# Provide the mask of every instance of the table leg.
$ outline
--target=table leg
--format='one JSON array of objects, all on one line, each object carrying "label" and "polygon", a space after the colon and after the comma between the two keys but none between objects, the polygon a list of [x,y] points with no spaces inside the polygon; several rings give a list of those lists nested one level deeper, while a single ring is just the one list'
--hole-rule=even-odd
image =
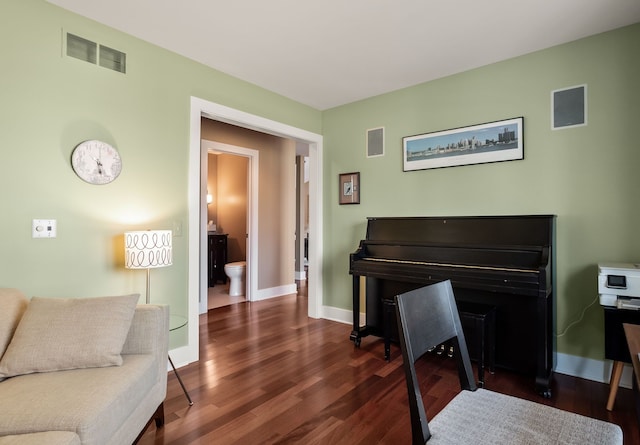
[{"label": "table leg", "polygon": [[624,362],[620,361],[614,361],[611,375],[610,384],[610,391],[606,408],[608,411],[612,411],[614,404],[623,370]]},{"label": "table leg", "polygon": [[189,403],[189,406],[193,406],[193,402],[190,397],[182,381],[169,355],[168,357],[169,361],[173,370],[186,397]]}]

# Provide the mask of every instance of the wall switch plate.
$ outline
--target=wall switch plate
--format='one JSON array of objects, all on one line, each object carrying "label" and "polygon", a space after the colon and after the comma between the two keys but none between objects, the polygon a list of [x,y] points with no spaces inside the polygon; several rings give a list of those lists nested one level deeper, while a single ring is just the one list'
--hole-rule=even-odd
[{"label": "wall switch plate", "polygon": [[56,220],[52,219],[34,219],[32,226],[32,238],[55,238],[57,233],[57,225]]},{"label": "wall switch plate", "polygon": [[173,221],[173,230],[172,230],[174,238],[175,237],[181,237],[182,235],[182,222],[177,220],[175,221]]}]

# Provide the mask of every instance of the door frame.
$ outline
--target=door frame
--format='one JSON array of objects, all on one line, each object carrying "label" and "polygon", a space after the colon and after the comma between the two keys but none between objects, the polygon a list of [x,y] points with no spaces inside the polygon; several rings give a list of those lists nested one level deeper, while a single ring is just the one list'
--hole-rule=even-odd
[{"label": "door frame", "polygon": [[241,127],[295,140],[309,145],[310,178],[309,182],[309,257],[308,292],[308,316],[312,318],[322,318],[323,314],[322,296],[323,278],[323,212],[322,208],[323,198],[322,187],[323,139],[322,135],[265,118],[192,96],[190,103],[190,131],[188,178],[188,275],[187,279],[188,331],[187,345],[172,352],[175,361],[186,364],[197,361],[199,357],[199,312],[202,295],[206,296],[207,284],[206,274],[202,275],[200,266],[206,254],[206,234],[204,229],[206,222],[206,213],[202,211],[202,206],[206,204],[206,188],[203,197],[201,174],[201,118],[204,117]]},{"label": "door frame", "polygon": [[[201,176],[204,189],[204,196],[206,196],[208,165],[208,155],[211,150],[248,158],[248,167],[247,176],[248,180],[247,195],[247,218],[246,225],[247,229],[246,252],[246,292],[245,299],[252,302],[257,294],[257,273],[259,265],[259,249],[258,228],[259,214],[258,210],[259,194],[259,151],[243,147],[202,139],[201,144],[201,162],[203,174]],[[207,312],[208,308],[206,292],[200,299],[200,314]],[[207,260],[201,262],[201,275],[207,275]],[[202,211],[205,216],[207,215],[206,199]],[[205,228],[205,237],[207,236]]]}]

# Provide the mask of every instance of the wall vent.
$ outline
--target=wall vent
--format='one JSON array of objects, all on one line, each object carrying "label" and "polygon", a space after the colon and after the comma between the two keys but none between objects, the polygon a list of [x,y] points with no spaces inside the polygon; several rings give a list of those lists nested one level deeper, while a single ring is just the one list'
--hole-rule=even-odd
[{"label": "wall vent", "polygon": [[367,130],[367,148],[366,146],[367,157],[384,156],[384,127],[380,127]]},{"label": "wall vent", "polygon": [[99,58],[99,62],[100,66],[122,73],[126,73],[126,54],[120,51],[101,45],[100,44]]},{"label": "wall vent", "polygon": [[66,55],[87,62],[121,73],[126,73],[126,54],[120,51],[97,43],[76,35],[70,33],[66,33]]},{"label": "wall vent", "polygon": [[67,56],[73,57],[96,65],[97,57],[97,45],[96,43],[75,35],[67,33],[66,46],[66,52]]},{"label": "wall vent", "polygon": [[587,126],[587,85],[585,84],[556,90],[552,91],[551,104],[552,130],[582,126]]}]

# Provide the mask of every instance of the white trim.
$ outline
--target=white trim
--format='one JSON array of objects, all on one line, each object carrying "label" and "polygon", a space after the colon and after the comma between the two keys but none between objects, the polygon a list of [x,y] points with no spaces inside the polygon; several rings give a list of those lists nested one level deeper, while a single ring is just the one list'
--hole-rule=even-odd
[{"label": "white trim", "polygon": [[[322,318],[327,319],[333,321],[351,325],[353,323],[351,310],[343,309],[330,306],[323,306],[322,310],[323,316]],[[360,324],[362,327],[366,322],[366,315],[363,311],[360,314]]]},{"label": "white trim", "polygon": [[206,215],[201,215],[201,151],[200,142],[201,119],[204,116],[215,120],[250,129],[295,140],[309,145],[310,180],[309,185],[309,240],[308,315],[313,318],[320,318],[322,313],[323,241],[322,177],[323,165],[323,139],[321,135],[195,97],[191,97],[190,106],[190,133],[188,175],[188,263],[187,290],[189,323],[188,328],[188,362],[198,361],[199,355],[199,314],[201,295],[206,295],[207,277],[200,274],[201,248],[202,238],[205,234]]},{"label": "white trim", "polygon": [[[169,354],[174,364],[177,368],[188,365],[190,362],[189,358],[190,356],[189,346],[182,346],[184,347],[179,347],[169,351]],[[172,371],[172,370],[168,361],[167,362],[168,371]]]},{"label": "white trim", "polygon": [[[258,229],[259,213],[258,209],[259,197],[259,151],[252,149],[202,139],[201,143],[205,156],[210,150],[230,153],[248,158],[249,164],[248,187],[249,191],[248,196],[247,233],[247,250],[246,275],[247,279],[246,288],[246,301],[254,301],[254,295],[257,295],[259,259],[259,234]],[[206,313],[208,304],[205,298],[200,298],[200,313]],[[205,260],[201,262],[201,274],[207,274],[207,270],[206,253]],[[202,202],[202,212],[206,213],[206,203]],[[207,246],[205,238],[205,243],[201,249],[206,252]],[[206,178],[203,177],[204,186],[206,187]]]},{"label": "white trim", "polygon": [[[557,362],[555,372],[604,383],[609,383],[613,362],[610,360],[599,360],[580,357],[562,353],[557,353]],[[631,388],[633,371],[630,364],[625,364],[620,382],[620,386],[626,388]]]},{"label": "white trim", "polygon": [[258,290],[257,294],[253,301],[265,300],[286,295],[297,294],[297,287],[295,283],[292,284],[286,285],[269,288],[263,289]]},{"label": "white trim", "polygon": [[301,281],[306,280],[306,273],[303,269],[302,271],[295,271],[295,280],[297,281]]}]

